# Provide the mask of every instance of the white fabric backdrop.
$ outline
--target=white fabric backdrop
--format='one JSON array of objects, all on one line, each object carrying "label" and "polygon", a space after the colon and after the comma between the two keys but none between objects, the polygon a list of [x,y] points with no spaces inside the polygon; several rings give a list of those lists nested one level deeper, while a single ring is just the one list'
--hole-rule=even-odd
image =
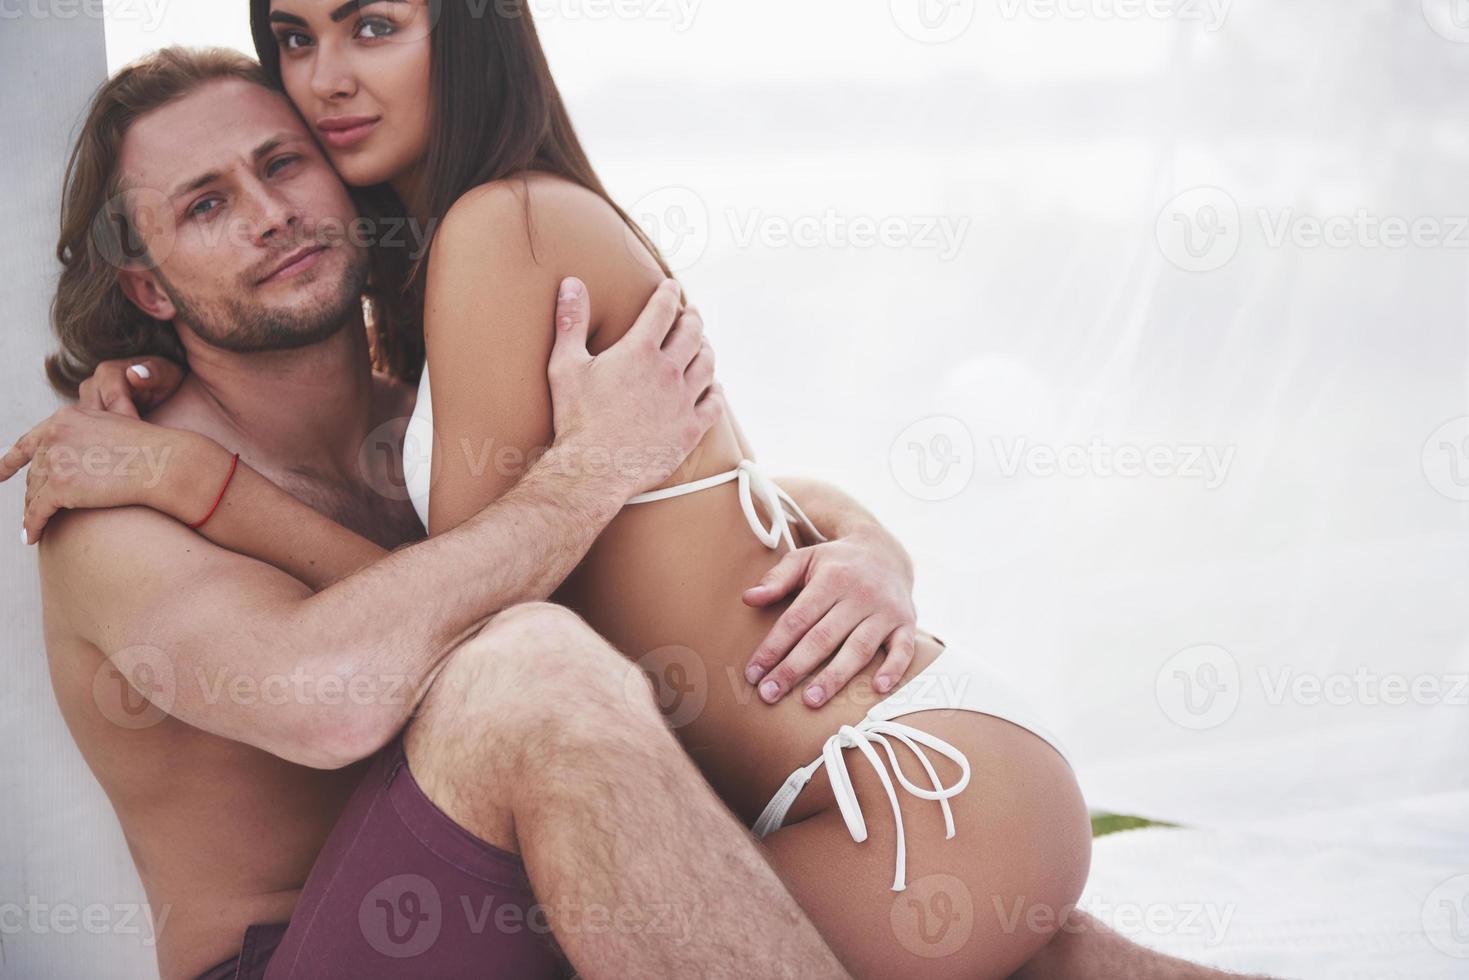
[{"label": "white fabric backdrop", "polygon": [[[983,646],[1007,675],[1042,698],[1073,749],[1092,805],[1201,827],[1100,845],[1090,898],[1181,907],[1187,897],[1237,903],[1234,925],[1205,948],[1165,928],[1129,928],[1143,940],[1226,962],[1306,976],[1469,976],[1469,862],[1469,777],[1460,760],[1469,730],[1469,330],[1469,206],[1462,192],[1469,138],[1460,97],[1469,82],[1469,12],[1460,1],[1186,0],[861,0],[635,0],[619,5],[540,0],[541,35],[588,147],[615,196],[655,232],[710,321],[734,405],[766,463],[842,482],[902,534],[918,558],[922,616],[946,637]],[[40,666],[30,559],[7,573],[17,679],[5,692],[6,887],[50,899],[130,900],[126,854],[57,720]],[[47,403],[38,369],[50,224],[30,218],[39,237],[5,246],[6,269],[21,263],[25,315],[8,335],[6,425],[14,430]],[[247,44],[243,5],[165,5],[158,20],[141,3],[117,5],[107,28],[110,65],[171,41]],[[85,975],[69,966],[106,947],[110,973],[139,964],[122,936],[87,942],[5,933],[5,975]],[[86,86],[60,92],[47,74],[54,112],[5,111],[6,127],[57,133]],[[1388,946],[1298,938],[1392,934]],[[1322,850],[1294,867],[1289,842],[1308,839]]]}]

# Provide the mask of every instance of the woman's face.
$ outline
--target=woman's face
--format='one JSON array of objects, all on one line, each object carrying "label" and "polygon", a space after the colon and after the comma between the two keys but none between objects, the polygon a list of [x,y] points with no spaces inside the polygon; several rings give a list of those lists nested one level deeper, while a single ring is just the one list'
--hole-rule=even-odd
[{"label": "woman's face", "polygon": [[430,10],[423,0],[272,0],[269,17],[279,50],[285,91],[322,145],[343,180],[358,187],[390,182],[401,190],[413,186],[427,148],[430,119]]}]

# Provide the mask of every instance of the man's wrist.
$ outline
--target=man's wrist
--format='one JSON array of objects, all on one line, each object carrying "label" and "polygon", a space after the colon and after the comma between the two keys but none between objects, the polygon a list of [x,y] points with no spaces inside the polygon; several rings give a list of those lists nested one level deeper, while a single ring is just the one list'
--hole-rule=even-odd
[{"label": "man's wrist", "polygon": [[839,533],[838,537],[860,543],[864,543],[891,554],[894,560],[903,571],[911,585],[914,580],[914,566],[910,555],[898,539],[889,531],[874,519],[866,518],[849,521],[845,530]]},{"label": "man's wrist", "polygon": [[558,439],[538,460],[534,469],[569,503],[573,503],[595,522],[609,523],[637,491],[636,480],[601,458],[603,454],[572,441]]},{"label": "man's wrist", "polygon": [[557,437],[546,456],[554,456],[560,472],[588,478],[587,484],[611,495],[619,509],[632,497],[663,482],[685,459],[686,453],[674,446],[619,446],[612,450],[607,443],[584,439],[575,433]]}]

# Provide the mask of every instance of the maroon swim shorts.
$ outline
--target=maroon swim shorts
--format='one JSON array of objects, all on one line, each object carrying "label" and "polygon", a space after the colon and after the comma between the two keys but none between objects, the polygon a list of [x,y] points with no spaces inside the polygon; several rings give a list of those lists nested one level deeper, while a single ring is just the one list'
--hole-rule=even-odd
[{"label": "maroon swim shorts", "polygon": [[552,980],[572,973],[552,938],[543,908],[537,904],[521,858],[479,839],[455,823],[428,799],[409,770],[400,737],[379,752],[315,861],[289,924],[257,925],[247,930],[240,956],[207,972],[200,980],[372,980],[376,978],[433,978],[437,980]]}]

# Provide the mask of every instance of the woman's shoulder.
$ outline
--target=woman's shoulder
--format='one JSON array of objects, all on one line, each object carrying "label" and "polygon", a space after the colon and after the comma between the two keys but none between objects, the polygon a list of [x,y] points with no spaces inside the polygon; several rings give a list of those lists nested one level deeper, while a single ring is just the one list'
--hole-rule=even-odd
[{"label": "woman's shoulder", "polygon": [[544,248],[551,257],[576,250],[620,243],[627,229],[616,210],[599,194],[570,180],[549,173],[527,172],[476,186],[459,197],[441,220],[436,244],[449,248],[497,246],[501,249],[523,249],[538,255]]},{"label": "woman's shoulder", "polygon": [[456,296],[469,306],[492,297],[501,302],[511,293],[539,300],[552,295],[564,276],[577,276],[585,282],[593,299],[592,335],[596,337],[605,323],[611,325],[610,338],[631,324],[663,276],[662,270],[616,208],[598,193],[557,175],[530,172],[473,187],[456,201],[440,224],[429,266],[429,308],[436,307],[435,296],[452,302]]}]

